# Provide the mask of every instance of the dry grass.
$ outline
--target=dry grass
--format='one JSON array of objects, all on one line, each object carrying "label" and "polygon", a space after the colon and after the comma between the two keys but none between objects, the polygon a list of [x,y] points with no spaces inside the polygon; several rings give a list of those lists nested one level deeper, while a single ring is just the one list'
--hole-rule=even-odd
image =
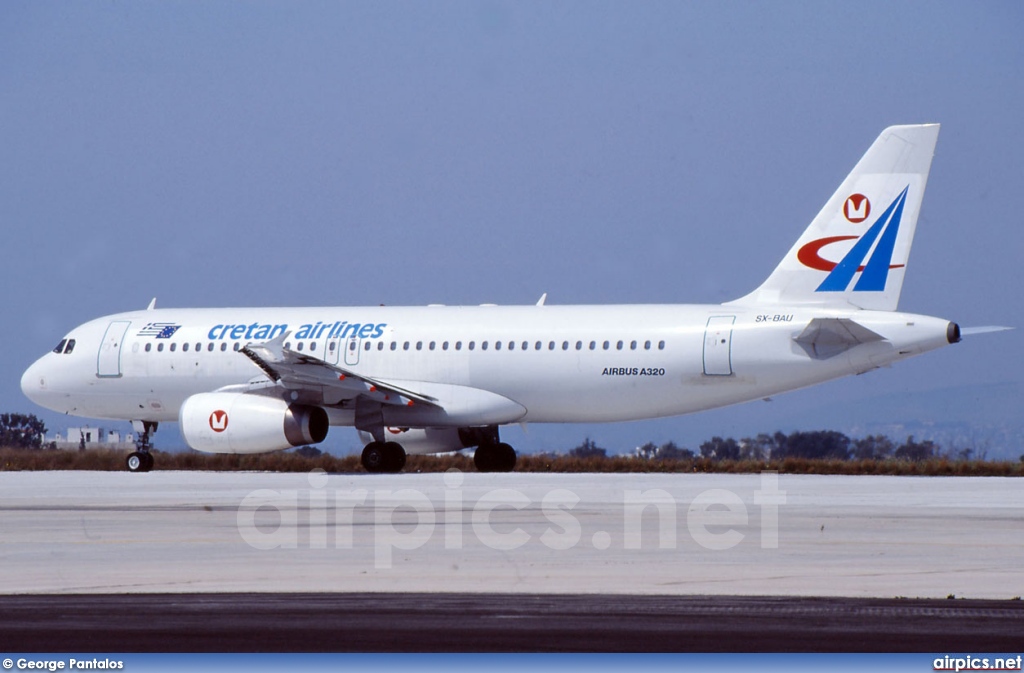
[{"label": "dry grass", "polygon": [[[675,460],[644,460],[623,456],[603,458],[578,458],[562,455],[520,455],[516,468],[518,472],[582,473],[757,473],[768,469],[788,474],[964,476],[1024,476],[1024,463],[1004,461],[956,461],[940,458],[915,463],[897,460],[818,460],[791,458],[773,461],[741,460],[714,461],[702,458]],[[169,453],[154,451],[157,470],[252,471],[306,472],[319,468],[331,473],[363,472],[358,456],[338,457],[325,454],[315,458],[307,458],[290,451],[250,455],[221,455],[192,452]],[[51,470],[85,470],[116,471],[125,470],[125,452],[104,450],[70,451],[11,449],[0,449],[0,471]],[[409,456],[404,472],[443,472],[452,468],[467,472],[475,471],[472,459],[462,454],[447,454],[438,456]]]}]

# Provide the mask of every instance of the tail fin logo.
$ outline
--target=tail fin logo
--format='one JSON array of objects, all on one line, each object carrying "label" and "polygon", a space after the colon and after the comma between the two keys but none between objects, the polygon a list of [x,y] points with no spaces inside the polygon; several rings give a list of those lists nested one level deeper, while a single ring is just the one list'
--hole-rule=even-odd
[{"label": "tail fin logo", "polygon": [[843,210],[844,215],[847,220],[852,223],[859,223],[865,221],[869,217],[871,209],[871,205],[869,200],[864,194],[856,193],[849,196],[844,203]]},{"label": "tail fin logo", "polygon": [[[815,292],[845,292],[853,281],[855,274],[860,273],[860,277],[854,286],[852,291],[884,291],[889,270],[903,265],[891,265],[892,258],[908,190],[908,184],[873,225],[857,241],[840,262],[833,263],[820,257],[820,251],[824,246],[843,240],[850,240],[857,237],[837,236],[814,240],[801,247],[798,253],[798,260],[809,268],[830,272],[817,288]],[[871,206],[865,196],[859,203],[851,204],[855,195],[848,198],[844,206],[844,215],[852,222],[858,221],[851,218],[849,208],[852,204],[858,207],[858,213],[863,212],[866,218]]]}]

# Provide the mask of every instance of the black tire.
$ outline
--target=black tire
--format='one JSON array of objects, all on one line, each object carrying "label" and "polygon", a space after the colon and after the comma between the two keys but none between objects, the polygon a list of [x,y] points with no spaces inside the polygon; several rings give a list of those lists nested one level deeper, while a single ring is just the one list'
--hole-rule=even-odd
[{"label": "black tire", "polygon": [[143,471],[148,472],[152,470],[155,464],[155,460],[152,453],[148,452],[142,452],[144,459],[144,466]]},{"label": "black tire", "polygon": [[129,472],[143,472],[147,471],[146,466],[147,465],[146,458],[146,454],[141,452],[133,452],[126,457],[126,466]]},{"label": "black tire", "polygon": [[506,443],[499,443],[496,447],[497,464],[493,471],[502,472],[510,472],[514,470],[517,460],[517,455],[513,447]]},{"label": "black tire", "polygon": [[496,445],[484,444],[477,447],[474,453],[474,464],[477,470],[482,473],[486,473],[494,471],[495,462]]},{"label": "black tire", "polygon": [[385,457],[385,471],[391,473],[398,473],[404,468],[407,457],[405,450],[399,443],[393,442],[388,442],[383,445],[383,449]]},{"label": "black tire", "polygon": [[362,453],[361,460],[363,466],[366,471],[370,473],[379,473],[385,471],[387,464],[386,453],[384,449],[385,445],[384,443],[374,441],[366,445]]}]

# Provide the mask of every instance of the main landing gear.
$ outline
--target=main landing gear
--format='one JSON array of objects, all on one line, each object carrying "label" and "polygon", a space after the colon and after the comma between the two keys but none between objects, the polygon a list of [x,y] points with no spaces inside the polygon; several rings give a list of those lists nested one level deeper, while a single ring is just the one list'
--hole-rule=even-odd
[{"label": "main landing gear", "polygon": [[516,464],[517,456],[513,447],[505,443],[489,444],[481,444],[476,450],[474,456],[474,464],[479,472],[511,472]]},{"label": "main landing gear", "polygon": [[403,468],[406,462],[406,453],[403,447],[395,442],[385,442],[373,441],[366,445],[362,453],[361,461],[368,473],[397,473]]},{"label": "main landing gear", "polygon": [[[396,473],[402,470],[406,462],[406,453],[403,447],[395,442],[372,441],[364,447],[361,458],[363,467],[370,473]],[[479,472],[511,472],[516,465],[517,455],[513,447],[505,443],[488,442],[477,446],[474,457],[474,464]]]},{"label": "main landing gear", "polygon": [[148,472],[154,467],[154,459],[150,451],[152,447],[149,436],[157,430],[157,422],[139,421],[132,421],[133,427],[138,434],[138,439],[136,442],[136,451],[128,455],[126,459],[126,467],[131,472]]}]

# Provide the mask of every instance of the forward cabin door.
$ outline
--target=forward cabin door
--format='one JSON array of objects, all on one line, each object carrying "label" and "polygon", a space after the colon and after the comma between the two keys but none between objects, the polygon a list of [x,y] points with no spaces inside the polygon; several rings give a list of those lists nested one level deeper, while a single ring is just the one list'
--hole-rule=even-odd
[{"label": "forward cabin door", "polygon": [[733,374],[731,359],[731,341],[735,316],[711,316],[707,323],[704,340],[703,359],[704,374],[711,376],[729,376]]},{"label": "forward cabin door", "polygon": [[97,364],[97,377],[121,377],[121,350],[130,321],[114,321],[109,324],[99,348]]}]

